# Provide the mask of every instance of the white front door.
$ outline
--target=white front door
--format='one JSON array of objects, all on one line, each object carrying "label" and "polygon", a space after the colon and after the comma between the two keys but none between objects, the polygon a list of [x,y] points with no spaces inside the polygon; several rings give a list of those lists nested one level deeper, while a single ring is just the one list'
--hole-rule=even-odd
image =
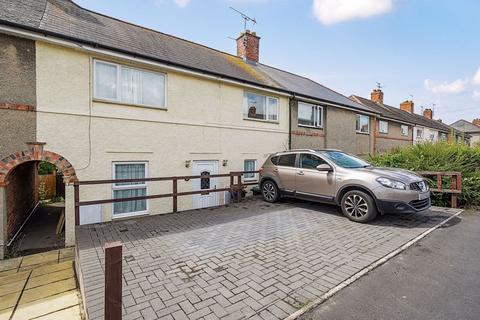
[{"label": "white front door", "polygon": [[[193,209],[210,207],[218,205],[218,192],[211,192],[209,193],[197,194],[193,195]],[[193,161],[193,174],[194,176],[211,174],[209,175],[218,174],[218,161]],[[192,180],[193,186],[193,190],[200,190],[217,189],[217,178],[213,178],[205,177],[206,178],[194,179]]]}]

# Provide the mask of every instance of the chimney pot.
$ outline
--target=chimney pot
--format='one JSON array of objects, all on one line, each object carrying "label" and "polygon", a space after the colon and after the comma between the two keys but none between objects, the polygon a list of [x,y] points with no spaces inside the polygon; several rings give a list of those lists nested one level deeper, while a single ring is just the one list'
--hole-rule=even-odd
[{"label": "chimney pot", "polygon": [[477,118],[473,120],[472,123],[475,125],[480,127],[480,118]]},{"label": "chimney pot", "polygon": [[425,117],[429,119],[432,119],[433,117],[433,113],[432,109],[428,108],[424,110],[423,115]]},{"label": "chimney pot", "polygon": [[400,109],[406,111],[410,113],[414,113],[414,102],[409,100],[406,100],[400,104]]},{"label": "chimney pot", "polygon": [[374,89],[371,94],[371,100],[377,103],[383,104],[383,97],[384,95],[382,90],[380,89]]},{"label": "chimney pot", "polygon": [[259,49],[260,37],[256,35],[256,33],[246,29],[244,33],[243,31],[236,40],[237,44],[237,56],[249,61],[255,62],[259,62]]}]

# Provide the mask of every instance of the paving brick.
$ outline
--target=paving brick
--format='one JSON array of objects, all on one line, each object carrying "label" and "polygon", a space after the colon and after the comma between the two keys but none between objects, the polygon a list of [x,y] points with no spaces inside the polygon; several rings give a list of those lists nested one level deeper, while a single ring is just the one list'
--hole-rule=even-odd
[{"label": "paving brick", "polygon": [[[335,207],[302,202],[286,201],[272,205],[256,200],[247,200],[242,203],[220,208],[190,211],[176,214],[144,217],[133,220],[115,221],[107,224],[80,226],[77,231],[77,242],[86,290],[86,306],[89,314],[101,319],[103,315],[102,297],[103,291],[103,243],[120,239],[124,244],[124,257],[130,257],[131,261],[124,261],[123,277],[124,281],[123,304],[125,308],[125,317],[138,318],[147,318],[154,314],[161,319],[243,319],[281,319],[295,311],[297,307],[322,294],[376,260],[399,247],[451,214],[441,210],[406,216],[386,215],[369,224],[354,223],[340,215]],[[18,261],[9,268],[17,268],[22,261]]]}]

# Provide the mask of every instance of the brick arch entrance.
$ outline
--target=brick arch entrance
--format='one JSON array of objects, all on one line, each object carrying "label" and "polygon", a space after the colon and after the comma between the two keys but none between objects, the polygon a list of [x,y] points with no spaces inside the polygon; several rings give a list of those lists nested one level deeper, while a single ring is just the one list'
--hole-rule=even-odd
[{"label": "brick arch entrance", "polygon": [[58,170],[62,172],[65,184],[73,183],[77,178],[75,170],[69,161],[59,154],[43,149],[45,143],[34,142],[36,143],[28,143],[29,148],[24,151],[14,153],[0,160],[0,186],[5,186],[8,181],[8,175],[12,172],[14,168],[23,163],[34,161],[45,161],[54,164]]}]

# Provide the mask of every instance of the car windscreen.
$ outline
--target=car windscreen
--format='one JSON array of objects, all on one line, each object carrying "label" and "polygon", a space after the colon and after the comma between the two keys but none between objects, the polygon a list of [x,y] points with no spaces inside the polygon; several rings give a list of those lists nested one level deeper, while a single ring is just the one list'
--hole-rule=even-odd
[{"label": "car windscreen", "polygon": [[337,165],[344,168],[361,168],[370,167],[371,165],[367,162],[361,159],[351,155],[342,152],[336,151],[329,151],[321,153],[324,155],[329,159],[335,163]]}]

